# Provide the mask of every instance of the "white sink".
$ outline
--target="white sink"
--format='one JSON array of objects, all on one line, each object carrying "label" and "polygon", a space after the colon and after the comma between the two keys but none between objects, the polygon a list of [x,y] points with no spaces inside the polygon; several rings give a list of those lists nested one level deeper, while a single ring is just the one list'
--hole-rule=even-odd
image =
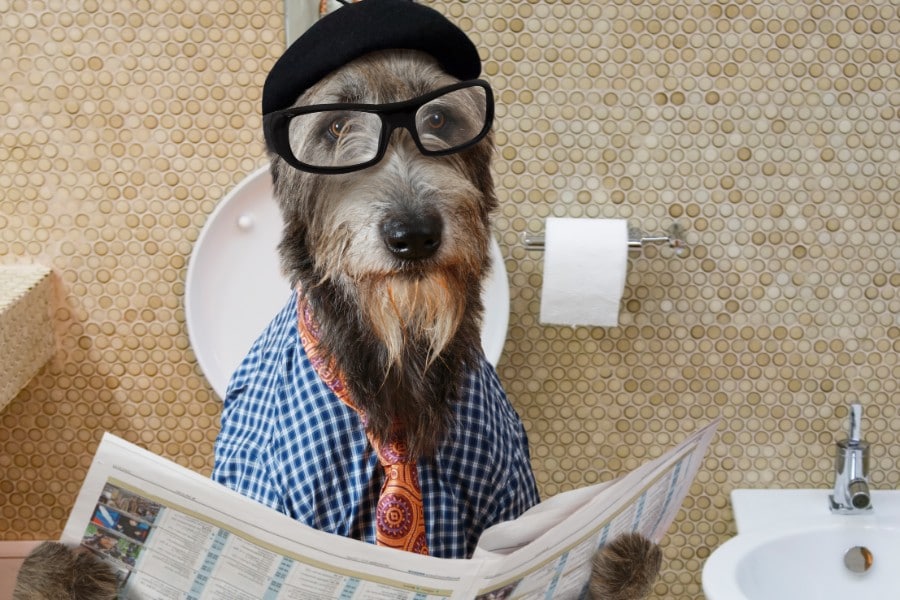
[{"label": "white sink", "polygon": [[[872,491],[873,511],[863,515],[833,515],[827,508],[830,490],[735,490],[731,495],[738,535],[715,550],[706,562],[702,574],[703,590],[708,600],[824,600],[852,598],[856,600],[900,598],[900,491]],[[866,571],[855,572],[845,565],[845,555],[853,548],[864,548],[871,565]]]}]

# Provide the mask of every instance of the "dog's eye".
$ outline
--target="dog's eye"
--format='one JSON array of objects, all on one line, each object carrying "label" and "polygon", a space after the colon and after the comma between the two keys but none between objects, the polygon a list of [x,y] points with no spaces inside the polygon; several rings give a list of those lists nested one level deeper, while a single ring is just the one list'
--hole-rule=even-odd
[{"label": "dog's eye", "polygon": [[442,112],[432,112],[426,116],[424,123],[429,130],[436,131],[444,128],[447,123],[447,116]]},{"label": "dog's eye", "polygon": [[340,137],[349,133],[351,128],[350,118],[346,116],[342,116],[334,119],[330,124],[327,131],[330,137],[335,140],[339,139]]}]

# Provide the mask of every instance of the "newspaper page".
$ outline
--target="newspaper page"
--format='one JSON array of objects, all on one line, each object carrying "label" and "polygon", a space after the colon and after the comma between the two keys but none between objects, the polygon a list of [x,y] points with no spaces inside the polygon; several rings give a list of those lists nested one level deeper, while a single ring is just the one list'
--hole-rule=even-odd
[{"label": "newspaper page", "polygon": [[449,560],[404,553],[312,529],[196,473],[107,433],[103,438],[60,541],[84,546],[108,562],[118,572],[121,598],[147,600],[241,600],[320,599],[403,600],[517,598],[581,598],[589,575],[591,555],[602,545],[624,531],[638,531],[656,541],[662,537],[676,515],[715,432],[718,421],[695,433],[667,454],[614,481],[561,494],[542,503],[516,520],[486,530],[472,560]]},{"label": "newspaper page", "polygon": [[203,476],[157,456],[107,433],[101,441],[60,541],[79,544],[93,551],[116,569],[120,583],[120,598],[140,600],[241,600],[304,599],[427,600],[442,598],[465,598],[473,575],[469,560],[441,560],[380,547],[312,529],[276,511],[247,498]]},{"label": "newspaper page", "polygon": [[503,555],[506,560],[486,562],[481,572],[482,585],[475,594],[480,598],[515,598],[519,599],[554,598],[582,598],[589,579],[592,557],[596,551],[622,533],[637,532],[658,543],[674,520],[702,462],[720,421],[718,419],[690,436],[666,454],[613,481],[571,491],[548,499],[513,521],[496,525],[483,533],[473,558]]}]

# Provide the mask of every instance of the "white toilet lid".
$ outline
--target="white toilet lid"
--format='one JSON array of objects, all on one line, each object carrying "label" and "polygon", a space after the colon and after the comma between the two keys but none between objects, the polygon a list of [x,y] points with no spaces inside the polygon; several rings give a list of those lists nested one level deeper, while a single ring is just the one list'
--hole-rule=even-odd
[{"label": "white toilet lid", "polygon": [[[273,195],[269,166],[265,165],[249,175],[220,201],[203,228],[192,252],[186,278],[185,306],[188,334],[199,365],[217,394],[223,399],[231,375],[264,328],[283,306],[290,292],[289,284],[280,272],[280,260],[277,250],[282,228],[280,212]],[[483,290],[485,308],[482,343],[487,358],[496,366],[506,338],[509,314],[509,295],[507,275],[499,245],[492,238],[491,253],[493,267]]]}]

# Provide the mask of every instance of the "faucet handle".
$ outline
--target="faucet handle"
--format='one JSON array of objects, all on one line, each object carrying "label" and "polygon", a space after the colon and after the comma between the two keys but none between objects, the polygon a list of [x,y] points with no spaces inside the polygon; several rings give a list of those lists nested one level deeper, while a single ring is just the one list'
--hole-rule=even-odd
[{"label": "faucet handle", "polygon": [[850,404],[849,418],[850,416],[849,427],[849,445],[854,446],[860,444],[862,438],[861,431],[862,405],[858,403]]},{"label": "faucet handle", "polygon": [[832,512],[843,514],[861,514],[871,510],[871,499],[867,479],[868,473],[869,445],[862,440],[861,430],[862,404],[854,403],[849,406],[849,439],[836,441],[835,485],[833,494],[829,497]]}]

